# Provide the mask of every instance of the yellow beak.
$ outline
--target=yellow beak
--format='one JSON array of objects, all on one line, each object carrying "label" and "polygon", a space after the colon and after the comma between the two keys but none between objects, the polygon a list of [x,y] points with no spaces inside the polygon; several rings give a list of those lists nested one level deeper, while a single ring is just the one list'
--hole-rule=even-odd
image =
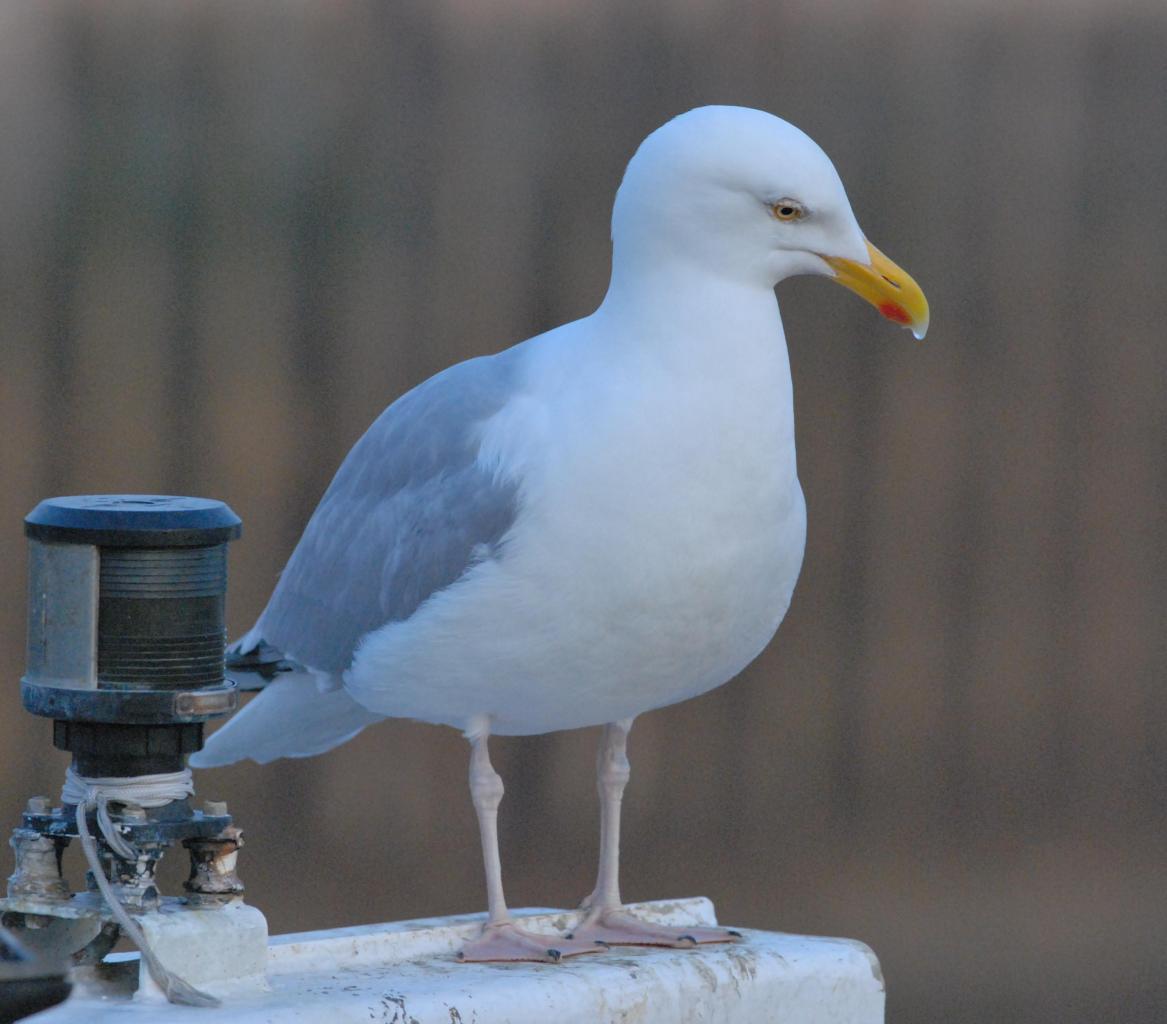
[{"label": "yellow beak", "polygon": [[926,298],[915,280],[868,241],[866,245],[871,261],[870,267],[840,257],[822,257],[834,272],[836,280],[877,308],[883,316],[910,329],[917,339],[924,339],[929,323],[929,308]]}]

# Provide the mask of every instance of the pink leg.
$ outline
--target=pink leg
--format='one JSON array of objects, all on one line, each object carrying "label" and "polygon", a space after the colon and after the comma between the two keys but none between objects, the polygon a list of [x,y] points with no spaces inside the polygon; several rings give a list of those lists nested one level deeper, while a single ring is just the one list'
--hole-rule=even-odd
[{"label": "pink leg", "polygon": [[488,917],[481,936],[464,947],[458,958],[464,961],[531,961],[558,962],[562,957],[604,950],[604,944],[594,939],[572,940],[556,935],[544,935],[520,928],[512,920],[504,899],[497,833],[497,813],[504,791],[502,780],[492,767],[488,754],[489,718],[480,715],[472,723],[466,734],[471,744],[470,789],[479,824],[486,878]]},{"label": "pink leg", "polygon": [[683,948],[705,943],[738,941],[740,934],[726,929],[658,926],[641,921],[625,910],[621,903],[618,878],[619,863],[620,816],[623,793],[630,776],[630,767],[626,752],[627,738],[632,722],[629,718],[604,727],[597,759],[597,784],[600,800],[600,858],[596,887],[583,905],[588,911],[580,925],[570,937],[576,940],[591,939],[614,945],[657,945]]}]

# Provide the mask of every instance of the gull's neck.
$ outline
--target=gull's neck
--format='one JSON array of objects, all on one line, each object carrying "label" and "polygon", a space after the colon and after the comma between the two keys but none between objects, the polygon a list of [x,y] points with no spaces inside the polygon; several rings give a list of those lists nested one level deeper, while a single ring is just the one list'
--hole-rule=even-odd
[{"label": "gull's neck", "polygon": [[748,366],[776,359],[786,364],[785,342],[775,294],[770,286],[715,273],[677,260],[631,266],[615,261],[610,286],[595,316],[606,324],[614,343],[656,353],[663,360],[677,359],[690,366],[719,364]]},{"label": "gull's neck", "polygon": [[619,391],[620,402],[637,412],[638,430],[658,440],[661,429],[687,435],[684,444],[694,453],[698,448],[720,465],[739,467],[749,461],[752,480],[793,480],[795,474],[792,375],[774,289],[665,263],[634,273],[614,273],[607,294],[582,337],[585,353],[579,379],[591,378],[608,391]]}]

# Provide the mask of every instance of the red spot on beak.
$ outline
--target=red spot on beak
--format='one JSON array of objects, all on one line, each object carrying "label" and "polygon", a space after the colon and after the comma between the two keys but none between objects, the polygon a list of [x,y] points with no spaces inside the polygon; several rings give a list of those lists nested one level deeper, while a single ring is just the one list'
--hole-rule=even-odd
[{"label": "red spot on beak", "polygon": [[910,316],[902,306],[892,302],[886,302],[879,305],[878,309],[881,314],[888,319],[904,325],[910,324],[911,320]]}]

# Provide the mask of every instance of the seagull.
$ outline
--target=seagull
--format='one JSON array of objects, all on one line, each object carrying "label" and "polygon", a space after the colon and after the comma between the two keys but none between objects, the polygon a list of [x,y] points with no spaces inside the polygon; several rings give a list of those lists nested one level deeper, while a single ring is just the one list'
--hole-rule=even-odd
[{"label": "seagull", "polygon": [[[597,311],[499,352],[451,366],[394,401],[354,446],[320,501],[256,625],[233,647],[234,658],[278,651],[307,669],[278,676],[190,759],[196,767],[314,755],[335,747],[386,716],[457,727],[470,743],[469,788],[481,835],[488,908],[483,931],[460,954],[465,961],[553,960],[618,944],[684,946],[735,939],[726,929],[672,929],[640,920],[622,906],[618,877],[621,801],[630,773],[626,741],[636,716],[705,693],[739,674],[767,646],[787,611],[803,559],[807,511],[797,476],[791,372],[774,286],[795,274],[832,277],[923,339],[930,313],[919,285],[864,237],[830,158],[801,130],[769,113],[742,107],[706,106],[682,114],[651,133],[635,151],[614,199],[610,285]],[[597,765],[600,823],[599,873],[579,925],[570,936],[540,934],[519,927],[504,902],[496,819],[505,788],[487,753],[490,735],[524,735],[602,725]]]}]

